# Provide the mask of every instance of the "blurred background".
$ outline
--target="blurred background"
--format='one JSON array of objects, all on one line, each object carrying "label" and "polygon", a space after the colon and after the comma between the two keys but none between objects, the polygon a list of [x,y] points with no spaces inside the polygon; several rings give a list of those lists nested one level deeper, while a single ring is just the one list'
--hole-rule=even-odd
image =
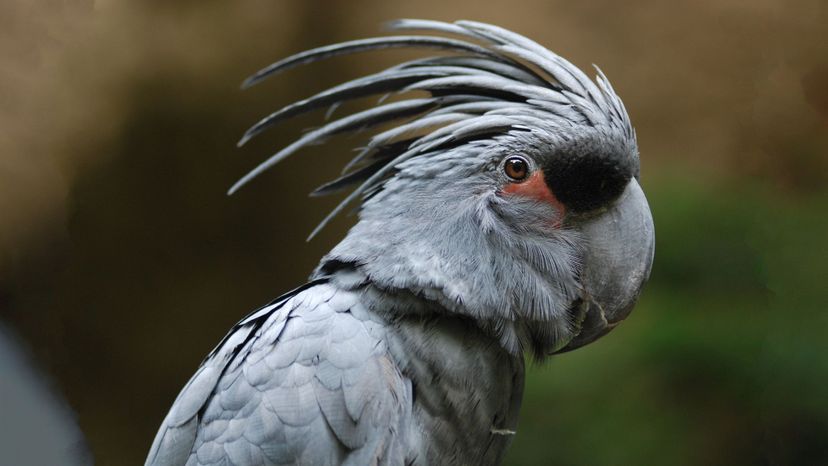
[{"label": "blurred background", "polygon": [[[238,86],[244,77],[274,60],[306,48],[379,33],[382,22],[400,17],[491,21],[533,38],[585,69],[598,63],[626,103],[639,137],[643,182],[656,221],[657,247],[652,277],[635,312],[624,325],[599,342],[530,370],[520,428],[506,462],[511,465],[593,465],[650,464],[693,465],[828,465],[828,247],[828,2],[813,0],[712,0],[677,2],[456,1],[306,0],[172,1],[10,0],[0,3],[0,321],[15,334],[57,395],[65,397],[98,465],[141,464],[159,424],[180,388],[233,323],[256,307],[302,282],[320,258],[342,235],[354,218],[341,218],[309,244],[303,239],[338,199],[307,199],[305,194],[337,173],[359,140],[343,138],[301,152],[231,198],[224,195],[231,183],[303,130],[321,123],[319,113],[282,124],[238,151],[234,144],[247,127],[273,109],[337,83],[414,56],[397,50],[337,59],[291,71],[243,93]],[[0,418],[0,433],[15,426]]]}]

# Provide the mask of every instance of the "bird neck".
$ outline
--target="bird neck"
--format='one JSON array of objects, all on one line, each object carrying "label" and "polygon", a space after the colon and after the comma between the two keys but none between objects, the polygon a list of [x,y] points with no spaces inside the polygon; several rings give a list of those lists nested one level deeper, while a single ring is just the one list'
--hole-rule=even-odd
[{"label": "bird neck", "polygon": [[339,268],[327,275],[331,284],[358,294],[363,310],[372,316],[370,320],[381,322],[389,354],[398,369],[412,383],[413,419],[408,437],[414,450],[423,452],[428,459],[446,458],[463,451],[465,464],[498,465],[516,432],[524,384],[524,357],[503,348],[498,338],[488,329],[480,327],[474,319],[449,311],[439,304],[406,291],[379,288],[364,275],[358,266],[337,263]]}]

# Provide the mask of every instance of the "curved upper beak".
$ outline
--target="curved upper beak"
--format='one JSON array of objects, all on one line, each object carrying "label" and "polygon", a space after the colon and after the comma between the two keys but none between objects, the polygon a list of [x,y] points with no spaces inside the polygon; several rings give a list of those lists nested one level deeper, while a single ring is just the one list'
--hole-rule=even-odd
[{"label": "curved upper beak", "polygon": [[583,287],[582,299],[574,313],[580,325],[580,330],[568,344],[556,352],[566,352],[588,344],[606,334],[630,314],[644,284],[649,277],[654,255],[655,237],[652,217],[645,195],[634,177],[618,199],[606,210],[596,215],[576,221],[587,242],[580,282]]}]

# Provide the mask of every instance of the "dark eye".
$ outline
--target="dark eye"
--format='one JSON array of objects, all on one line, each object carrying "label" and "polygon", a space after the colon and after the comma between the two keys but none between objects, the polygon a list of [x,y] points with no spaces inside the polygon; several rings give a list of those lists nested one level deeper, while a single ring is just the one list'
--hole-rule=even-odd
[{"label": "dark eye", "polygon": [[503,169],[506,175],[513,180],[518,181],[522,181],[526,179],[529,173],[529,165],[527,161],[520,157],[510,157],[505,162]]}]

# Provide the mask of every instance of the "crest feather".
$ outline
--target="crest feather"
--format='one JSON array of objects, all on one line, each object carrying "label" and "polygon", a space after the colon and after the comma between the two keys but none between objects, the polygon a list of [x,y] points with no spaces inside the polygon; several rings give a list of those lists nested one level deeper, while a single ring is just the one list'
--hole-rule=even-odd
[{"label": "crest feather", "polygon": [[270,65],[245,80],[242,87],[247,88],[269,77],[291,68],[337,56],[382,49],[401,48],[437,49],[450,55],[429,57],[401,63],[378,73],[351,80],[284,107],[262,119],[247,131],[238,144],[243,144],[280,121],[314,110],[373,95],[405,94],[414,91],[425,91],[431,96],[402,99],[343,117],[305,134],[261,163],[232,186],[227,194],[232,194],[255,177],[305,146],[323,142],[332,135],[369,129],[388,123],[403,121],[396,126],[371,136],[363,149],[345,168],[341,177],[325,184],[311,194],[322,195],[357,186],[311,233],[309,240],[350,203],[381,187],[401,163],[414,157],[422,157],[477,140],[490,139],[509,132],[530,129],[539,122],[555,125],[609,126],[634,143],[634,133],[623,104],[599,68],[595,82],[571,63],[524,36],[490,24],[468,21],[449,23],[428,20],[402,19],[387,24],[391,31],[423,31],[460,37],[460,39],[430,35],[401,35],[362,39],[316,48],[293,55]]}]

